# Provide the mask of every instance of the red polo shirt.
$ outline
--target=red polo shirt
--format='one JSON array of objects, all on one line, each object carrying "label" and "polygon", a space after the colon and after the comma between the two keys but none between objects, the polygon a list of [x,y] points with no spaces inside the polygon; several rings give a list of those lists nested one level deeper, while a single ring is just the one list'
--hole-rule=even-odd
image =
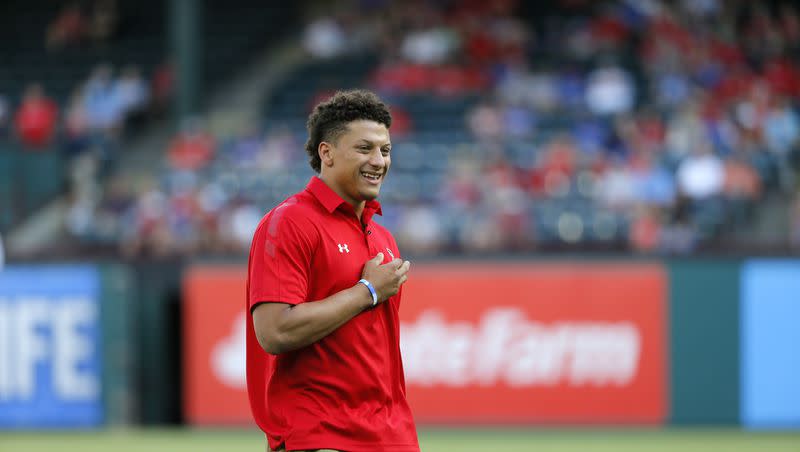
[{"label": "red polo shirt", "polygon": [[273,450],[284,442],[287,450],[327,448],[357,452],[391,451],[395,452],[420,451],[412,415],[406,400],[404,376],[399,345],[399,308],[402,291],[375,308],[365,310],[325,338],[305,348],[275,356],[266,353],[258,344],[252,324],[252,308],[261,302],[281,302],[293,305],[322,299],[357,284],[366,261],[380,252],[384,253],[385,263],[400,255],[395,241],[387,229],[372,221],[373,214],[381,212],[379,202],[367,202],[360,223],[351,205],[345,202],[319,178],[313,177],[304,191],[289,198],[266,215],[256,229],[250,252],[248,275],[247,374],[249,399],[255,420],[265,433]]}]

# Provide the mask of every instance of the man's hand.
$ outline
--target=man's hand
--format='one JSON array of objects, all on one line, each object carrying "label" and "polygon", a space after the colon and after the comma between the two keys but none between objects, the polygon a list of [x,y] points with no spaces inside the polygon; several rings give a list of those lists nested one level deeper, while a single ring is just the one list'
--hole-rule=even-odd
[{"label": "man's hand", "polygon": [[374,287],[377,293],[379,303],[384,301],[394,295],[399,291],[401,285],[407,280],[410,263],[399,258],[395,258],[390,262],[380,265],[384,257],[383,253],[379,253],[374,257],[366,262],[362,274],[362,278],[368,280]]}]

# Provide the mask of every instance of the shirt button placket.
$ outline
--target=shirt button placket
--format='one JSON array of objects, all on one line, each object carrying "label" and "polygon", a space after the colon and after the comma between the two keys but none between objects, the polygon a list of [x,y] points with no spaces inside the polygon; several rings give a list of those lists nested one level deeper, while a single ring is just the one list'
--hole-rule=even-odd
[{"label": "shirt button placket", "polygon": [[367,246],[369,253],[370,256],[374,256],[376,253],[372,245],[372,231],[371,226],[367,225],[364,230],[364,234],[365,242]]}]

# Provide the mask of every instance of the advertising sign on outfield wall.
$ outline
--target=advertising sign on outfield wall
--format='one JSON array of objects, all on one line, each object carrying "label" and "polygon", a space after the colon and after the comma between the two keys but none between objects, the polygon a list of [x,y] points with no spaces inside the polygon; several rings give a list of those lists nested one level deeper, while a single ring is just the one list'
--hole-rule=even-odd
[{"label": "advertising sign on outfield wall", "polygon": [[401,333],[408,396],[418,422],[662,423],[666,415],[666,283],[663,269],[657,265],[457,265],[417,267],[404,292]]},{"label": "advertising sign on outfield wall", "polygon": [[[451,422],[634,423],[662,423],[666,416],[666,280],[661,266],[653,264],[531,265],[480,264],[424,265],[417,265],[405,287],[401,311],[401,338],[409,400],[419,423]],[[234,424],[251,422],[245,386],[244,268],[193,268],[185,278],[184,328],[185,332],[185,416],[193,424]]]},{"label": "advertising sign on outfield wall", "polygon": [[230,267],[195,267],[189,270],[184,278],[183,330],[184,344],[183,356],[184,362],[184,416],[189,423],[199,425],[253,424],[246,388],[245,355],[245,268]]},{"label": "advertising sign on outfield wall", "polygon": [[103,407],[101,397],[101,364],[99,310],[99,277],[96,269],[88,266],[28,266],[24,267],[9,267],[0,272],[0,428],[89,427],[100,425],[103,421]]},{"label": "advertising sign on outfield wall", "polygon": [[776,429],[800,427],[800,329],[797,324],[800,317],[800,260],[750,260],[742,267],[741,330],[741,423],[750,428],[767,428]]}]

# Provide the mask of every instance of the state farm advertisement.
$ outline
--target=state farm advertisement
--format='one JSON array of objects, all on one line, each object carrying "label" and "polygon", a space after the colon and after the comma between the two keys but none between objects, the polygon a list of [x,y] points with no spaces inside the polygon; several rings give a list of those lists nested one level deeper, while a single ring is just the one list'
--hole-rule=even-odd
[{"label": "state farm advertisement", "polygon": [[184,277],[183,292],[183,343],[184,415],[189,423],[197,425],[222,425],[253,424],[246,389],[245,350],[246,336],[245,285],[246,267],[201,267],[197,266],[189,270]]},{"label": "state farm advertisement", "polygon": [[[415,265],[404,290],[401,312],[401,339],[409,401],[419,424],[434,423],[594,423],[653,424],[665,421],[667,406],[666,276],[659,264],[530,264],[458,263]],[[186,419],[194,425],[252,424],[245,385],[244,267],[194,267],[187,273],[184,283],[184,407]]]},{"label": "state farm advertisement", "polygon": [[474,265],[416,266],[403,292],[401,336],[408,394],[417,422],[516,423],[662,423],[666,416],[666,277],[660,265],[601,264]]}]

